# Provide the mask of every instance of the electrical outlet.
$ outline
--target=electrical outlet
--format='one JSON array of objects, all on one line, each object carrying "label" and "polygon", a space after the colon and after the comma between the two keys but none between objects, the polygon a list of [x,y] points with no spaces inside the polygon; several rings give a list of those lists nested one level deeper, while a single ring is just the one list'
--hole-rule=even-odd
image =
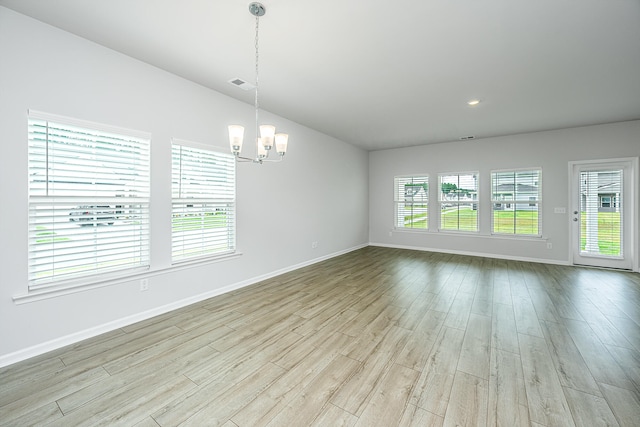
[{"label": "electrical outlet", "polygon": [[144,278],[146,279],[140,279],[140,291],[147,291],[149,288],[149,279]]},{"label": "electrical outlet", "polygon": [[552,247],[552,243],[548,242],[547,245],[547,249],[552,249],[553,245]]},{"label": "electrical outlet", "polygon": [[318,247],[318,243],[317,241],[313,241],[311,245],[312,249],[314,249]]}]

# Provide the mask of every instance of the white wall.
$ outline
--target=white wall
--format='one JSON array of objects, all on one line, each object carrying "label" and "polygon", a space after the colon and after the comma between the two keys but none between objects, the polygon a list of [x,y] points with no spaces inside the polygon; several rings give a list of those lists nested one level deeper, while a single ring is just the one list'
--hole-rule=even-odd
[{"label": "white wall", "polygon": [[[569,259],[570,219],[568,162],[573,161],[634,157],[640,156],[640,121],[627,122],[500,137],[370,152],[369,204],[370,244],[412,248],[557,263],[567,263]],[[510,239],[490,236],[490,174],[493,169],[542,167],[542,221],[543,239]],[[480,177],[479,200],[479,232],[477,236],[438,232],[437,178],[439,173],[479,171]],[[431,177],[430,202],[430,232],[411,232],[394,230],[393,189],[394,176],[428,173]],[[567,214],[554,214],[554,207],[566,207]],[[636,198],[640,185],[636,182]],[[547,243],[552,243],[552,249],[547,249]]]},{"label": "white wall", "polygon": [[[90,42],[0,7],[0,129],[2,134],[0,161],[0,353],[0,366],[208,295],[251,283],[255,280],[365,245],[368,240],[368,154],[364,151],[277,116],[264,113],[260,117],[290,134],[289,152],[283,163],[261,165],[239,164],[237,169],[238,219],[237,247],[243,255],[235,259],[183,269],[170,269],[170,139],[174,137],[227,148],[226,127],[228,123],[245,122],[250,127],[253,116],[252,107]],[[152,136],[151,173],[151,218],[152,260],[149,291],[139,292],[138,278],[87,291],[30,302],[15,303],[14,296],[27,294],[27,109],[36,110],[149,132]],[[311,249],[311,241],[318,241],[318,249]]]}]

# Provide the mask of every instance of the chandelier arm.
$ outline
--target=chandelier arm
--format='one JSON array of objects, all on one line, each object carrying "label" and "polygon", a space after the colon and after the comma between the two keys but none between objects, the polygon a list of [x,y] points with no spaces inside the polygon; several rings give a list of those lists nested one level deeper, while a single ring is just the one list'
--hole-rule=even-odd
[{"label": "chandelier arm", "polygon": [[277,159],[261,159],[260,163],[273,163],[282,162],[284,158],[284,156],[283,155],[279,155],[281,156]]},{"label": "chandelier arm", "polygon": [[245,157],[237,155],[235,157],[237,162],[256,162],[257,160],[257,159]]}]

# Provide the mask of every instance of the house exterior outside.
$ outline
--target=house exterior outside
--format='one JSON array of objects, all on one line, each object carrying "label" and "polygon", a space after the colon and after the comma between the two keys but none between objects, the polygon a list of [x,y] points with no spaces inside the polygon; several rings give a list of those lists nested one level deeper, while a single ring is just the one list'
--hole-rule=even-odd
[{"label": "house exterior outside", "polygon": [[[595,183],[597,191],[598,205],[598,212],[620,212],[621,205],[622,201],[621,196],[621,171],[609,171],[605,172],[600,172],[596,174],[592,173],[584,173],[581,179],[583,182],[587,179],[596,179]],[[587,203],[587,186],[583,185],[581,193],[581,205],[583,212]]]},{"label": "house exterior outside", "polygon": [[539,187],[529,185],[520,183],[514,184],[512,183],[498,184],[493,190],[493,195],[494,201],[499,201],[502,203],[494,203],[494,210],[509,211],[516,209],[516,201],[521,202],[517,204],[517,210],[538,210],[537,203],[520,203],[525,200],[537,201],[539,197]]}]

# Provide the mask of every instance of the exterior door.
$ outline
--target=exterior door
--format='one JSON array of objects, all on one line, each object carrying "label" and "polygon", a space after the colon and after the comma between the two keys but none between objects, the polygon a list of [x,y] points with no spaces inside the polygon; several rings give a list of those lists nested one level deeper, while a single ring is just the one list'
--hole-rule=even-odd
[{"label": "exterior door", "polygon": [[627,269],[633,269],[635,247],[633,236],[635,202],[634,199],[633,184],[634,160],[622,160],[620,161],[605,161],[601,163],[587,162],[583,163],[577,162],[572,163],[572,187],[571,226],[573,264],[600,267]]}]

